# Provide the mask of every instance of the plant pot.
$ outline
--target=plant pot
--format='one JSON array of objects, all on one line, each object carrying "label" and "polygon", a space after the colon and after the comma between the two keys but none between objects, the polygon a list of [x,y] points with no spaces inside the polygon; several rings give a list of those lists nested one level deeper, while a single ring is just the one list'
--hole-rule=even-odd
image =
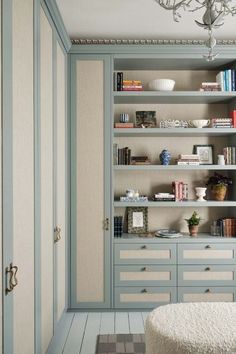
[{"label": "plant pot", "polygon": [[223,201],[225,198],[227,190],[227,186],[223,185],[214,185],[211,187],[211,191],[213,199],[219,201]]},{"label": "plant pot", "polygon": [[197,236],[198,230],[198,225],[189,225],[189,232],[190,236]]}]

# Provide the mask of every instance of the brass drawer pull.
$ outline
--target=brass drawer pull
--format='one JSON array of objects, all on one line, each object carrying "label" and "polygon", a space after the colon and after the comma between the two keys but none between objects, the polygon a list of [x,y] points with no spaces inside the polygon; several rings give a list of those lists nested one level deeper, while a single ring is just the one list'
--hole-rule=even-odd
[{"label": "brass drawer pull", "polygon": [[205,248],[207,249],[211,249],[211,246],[210,245],[206,245]]},{"label": "brass drawer pull", "polygon": [[110,229],[110,223],[109,218],[105,218],[103,222],[103,228],[106,232],[107,231]]},{"label": "brass drawer pull", "polygon": [[205,270],[206,271],[210,271],[212,269],[210,267],[206,267]]},{"label": "brass drawer pull", "polygon": [[57,243],[61,238],[61,227],[60,229],[57,225],[54,230],[54,242]]},{"label": "brass drawer pull", "polygon": [[210,289],[206,289],[205,293],[211,293],[211,290]]},{"label": "brass drawer pull", "polygon": [[148,268],[147,267],[143,267],[142,269],[141,267],[141,271],[146,272],[144,271],[148,271]]},{"label": "brass drawer pull", "polygon": [[10,266],[6,268],[6,278],[7,280],[9,274],[9,283],[7,287],[6,285],[6,294],[11,293],[9,292],[13,291],[14,287],[18,285],[18,281],[16,276],[18,269],[18,267],[12,265],[14,264],[10,263]]},{"label": "brass drawer pull", "polygon": [[147,289],[143,289],[142,288],[141,293],[147,293],[148,292]]},{"label": "brass drawer pull", "polygon": [[147,247],[148,246],[145,245],[141,246],[141,249],[147,249]]}]

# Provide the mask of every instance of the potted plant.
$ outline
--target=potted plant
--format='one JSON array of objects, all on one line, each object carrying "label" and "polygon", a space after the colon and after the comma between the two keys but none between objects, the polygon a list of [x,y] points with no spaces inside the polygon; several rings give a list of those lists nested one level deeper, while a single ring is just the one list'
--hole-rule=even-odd
[{"label": "potted plant", "polygon": [[198,226],[201,220],[200,216],[198,215],[196,211],[194,211],[192,215],[189,219],[184,219],[187,221],[189,229],[189,232],[191,236],[196,236],[198,232]]},{"label": "potted plant", "polygon": [[232,180],[230,177],[224,176],[215,172],[213,176],[209,177],[209,178],[206,184],[208,186],[210,186],[212,195],[214,200],[216,200],[221,201],[225,199],[226,194],[228,185],[230,185],[232,184]]}]

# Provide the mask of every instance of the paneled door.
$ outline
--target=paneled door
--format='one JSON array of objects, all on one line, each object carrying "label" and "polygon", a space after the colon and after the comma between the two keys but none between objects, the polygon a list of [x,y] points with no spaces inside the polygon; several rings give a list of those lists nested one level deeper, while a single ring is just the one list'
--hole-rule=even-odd
[{"label": "paneled door", "polygon": [[71,70],[71,95],[72,99],[71,146],[71,308],[106,308],[110,306],[110,222],[110,173],[111,150],[110,141],[111,118],[110,105],[110,77],[110,57],[103,55],[72,55]]}]

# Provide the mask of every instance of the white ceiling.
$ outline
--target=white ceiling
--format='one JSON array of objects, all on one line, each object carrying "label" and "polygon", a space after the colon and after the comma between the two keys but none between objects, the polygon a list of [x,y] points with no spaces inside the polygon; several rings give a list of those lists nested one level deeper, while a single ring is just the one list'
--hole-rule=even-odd
[{"label": "white ceiling", "polygon": [[[173,22],[171,11],[164,10],[153,0],[56,0],[67,30],[71,38],[108,39],[205,39],[207,36],[207,31],[199,27],[195,24],[194,19],[201,21],[202,15],[200,11],[194,13],[184,12],[182,19],[179,23]],[[215,31],[216,38],[221,39],[236,39],[236,17],[227,16],[223,27]]]}]

